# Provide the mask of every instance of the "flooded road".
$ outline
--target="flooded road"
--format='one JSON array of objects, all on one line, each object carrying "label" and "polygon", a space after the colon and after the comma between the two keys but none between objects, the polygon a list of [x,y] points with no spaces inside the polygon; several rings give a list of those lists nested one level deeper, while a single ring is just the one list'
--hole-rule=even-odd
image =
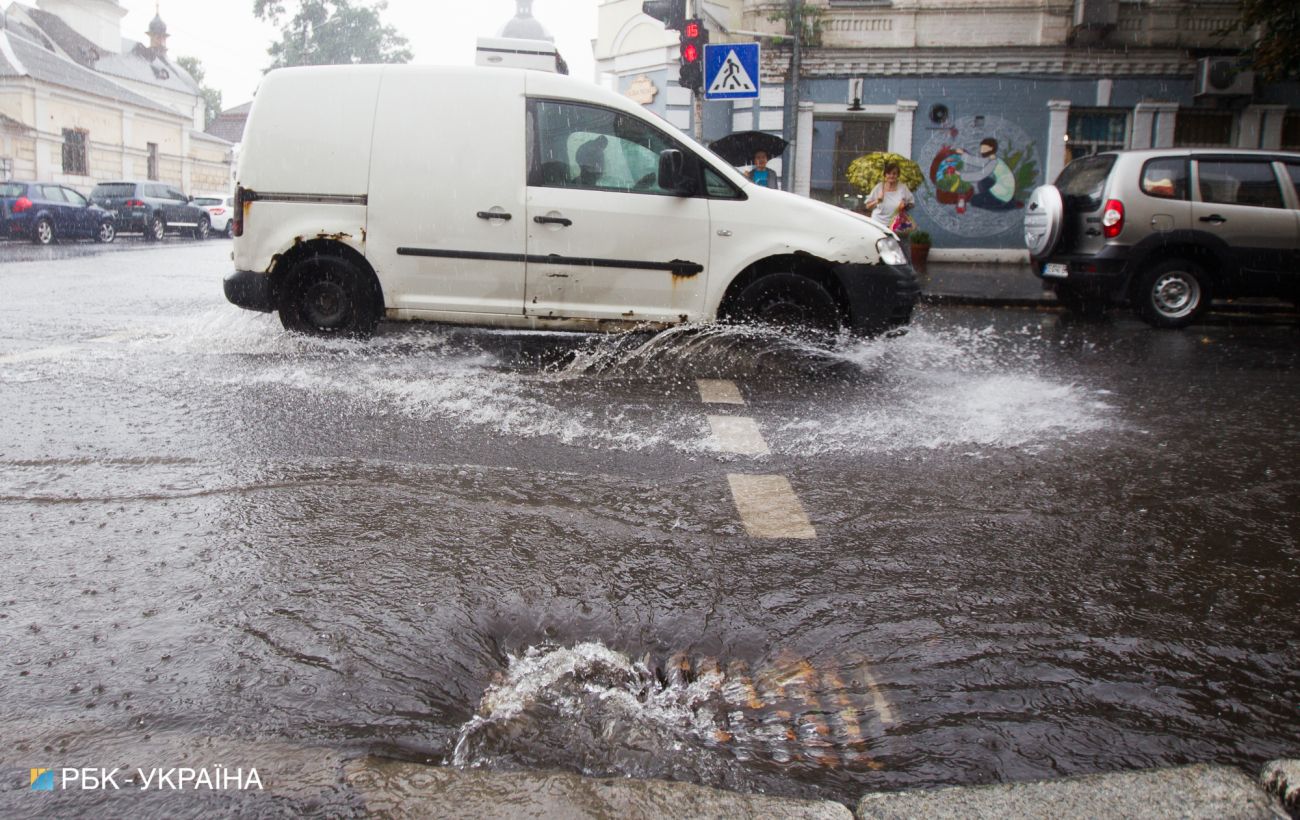
[{"label": "flooded road", "polygon": [[[358,813],[356,789],[319,771],[368,754],[441,764],[670,778],[741,790],[853,802],[864,791],[1012,781],[1203,761],[1245,766],[1300,753],[1300,621],[1295,614],[1300,565],[1300,334],[1289,319],[1158,332],[1125,317],[1086,323],[1032,310],[924,309],[907,336],[819,351],[767,333],[699,328],[618,338],[386,325],[371,343],[307,340],[283,334],[276,318],[236,310],[220,296],[229,242],[71,259],[0,264],[0,562],[0,728],[4,815],[61,809],[175,817],[212,811]],[[220,767],[261,771],[264,791],[30,794],[29,767]],[[785,537],[757,537],[752,519],[791,501],[798,523]],[[754,477],[773,480],[789,495],[738,496]]]}]

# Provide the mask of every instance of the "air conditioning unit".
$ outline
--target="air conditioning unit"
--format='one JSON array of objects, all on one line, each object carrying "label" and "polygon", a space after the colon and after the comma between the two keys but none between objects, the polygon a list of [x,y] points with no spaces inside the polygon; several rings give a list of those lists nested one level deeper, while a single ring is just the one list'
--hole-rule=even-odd
[{"label": "air conditioning unit", "polygon": [[1244,62],[1240,58],[1232,57],[1209,57],[1198,60],[1195,88],[1195,95],[1228,96],[1249,96],[1254,92],[1254,71],[1246,70]]}]

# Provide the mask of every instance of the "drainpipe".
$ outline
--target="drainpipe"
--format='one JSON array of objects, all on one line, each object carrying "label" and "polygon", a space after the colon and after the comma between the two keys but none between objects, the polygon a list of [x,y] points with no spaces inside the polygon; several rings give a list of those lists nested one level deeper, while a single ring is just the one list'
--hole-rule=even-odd
[{"label": "drainpipe", "polygon": [[[794,41],[789,76],[790,92],[787,96],[787,113],[784,118],[783,131],[788,144],[785,153],[793,160],[797,152],[797,143],[800,90],[802,23],[802,14],[803,0],[789,0],[789,15],[794,34]],[[784,182],[784,190],[793,191],[794,169],[795,162],[783,162]]]}]

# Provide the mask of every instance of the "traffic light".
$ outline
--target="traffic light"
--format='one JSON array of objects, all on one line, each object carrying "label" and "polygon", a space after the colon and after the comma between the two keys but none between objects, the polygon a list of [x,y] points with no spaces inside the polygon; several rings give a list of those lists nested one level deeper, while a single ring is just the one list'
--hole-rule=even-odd
[{"label": "traffic light", "polygon": [[682,31],[685,20],[685,6],[686,0],[644,0],[642,7],[643,13],[663,22],[666,29]]},{"label": "traffic light", "polygon": [[710,38],[701,18],[692,18],[684,21],[680,34],[680,67],[678,85],[698,92],[702,87],[704,71],[704,48]]}]

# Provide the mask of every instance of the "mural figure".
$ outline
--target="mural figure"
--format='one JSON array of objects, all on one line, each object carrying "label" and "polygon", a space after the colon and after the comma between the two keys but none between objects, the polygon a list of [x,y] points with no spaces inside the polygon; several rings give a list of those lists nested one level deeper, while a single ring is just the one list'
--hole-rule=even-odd
[{"label": "mural figure", "polygon": [[918,202],[922,211],[944,230],[958,236],[990,238],[1020,228],[1021,210],[1038,181],[1039,174],[1034,145],[1020,127],[1000,117],[964,117],[951,127],[934,133],[921,150],[920,156],[929,158],[928,189]]}]

